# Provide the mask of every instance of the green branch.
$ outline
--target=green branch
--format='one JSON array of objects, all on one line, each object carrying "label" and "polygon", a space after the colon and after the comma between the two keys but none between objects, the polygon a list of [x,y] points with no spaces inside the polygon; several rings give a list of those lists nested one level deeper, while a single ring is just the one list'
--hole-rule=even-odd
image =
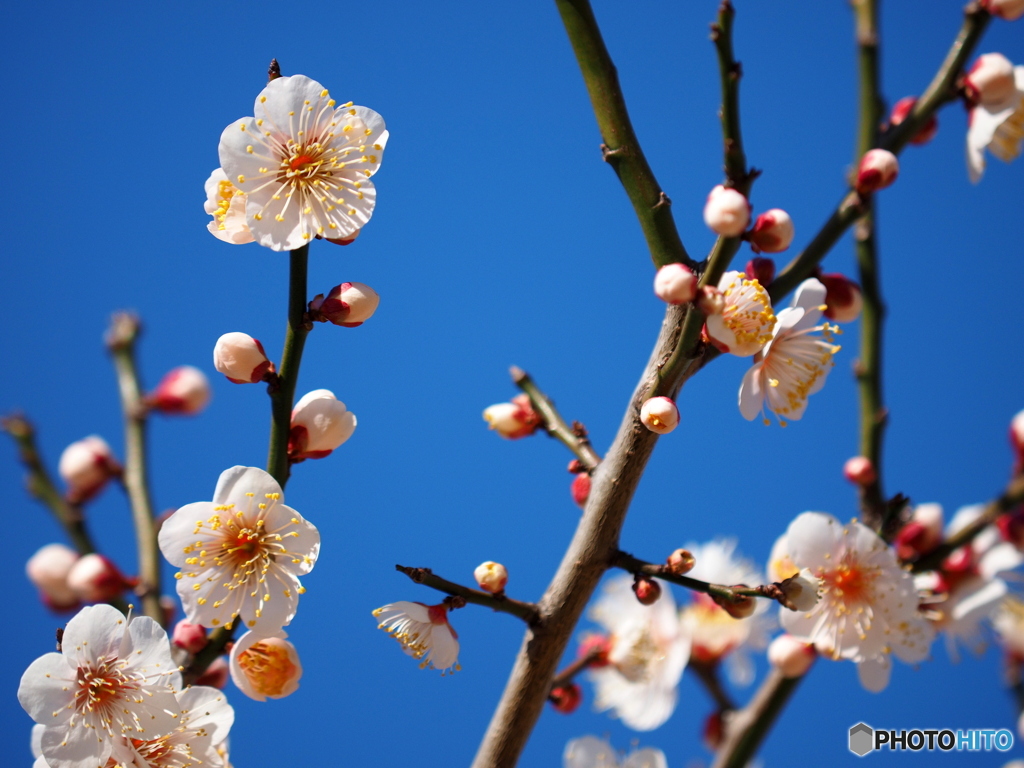
[{"label": "green branch", "polygon": [[577,457],[588,473],[596,469],[601,460],[589,441],[585,428],[577,421],[571,428],[565,421],[546,394],[539,389],[529,374],[514,365],[510,370],[513,382],[528,396],[534,409],[542,419],[545,429],[549,435],[558,439]]}]

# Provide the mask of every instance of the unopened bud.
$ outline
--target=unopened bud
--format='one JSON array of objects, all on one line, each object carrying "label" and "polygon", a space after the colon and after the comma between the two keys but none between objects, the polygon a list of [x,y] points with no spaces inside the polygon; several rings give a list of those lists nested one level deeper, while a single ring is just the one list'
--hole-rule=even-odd
[{"label": "unopened bud", "polygon": [[182,620],[177,623],[174,628],[171,640],[174,645],[185,650],[191,654],[195,654],[202,650],[208,643],[207,633],[204,627],[200,625],[191,623],[186,620]]},{"label": "unopened bud", "polygon": [[574,477],[571,485],[571,491],[572,497],[576,504],[582,508],[586,503],[590,492],[592,481],[590,475],[584,472],[579,474]]},{"label": "unopened bud", "polygon": [[[712,600],[734,618],[739,619],[747,618],[753,614],[756,608],[756,601],[754,597],[743,595],[739,595],[733,598],[720,596],[712,594],[711,596]],[[741,584],[732,586],[733,589],[742,588],[746,588],[746,585]]]},{"label": "unopened bud", "polygon": [[821,580],[813,575],[809,568],[803,568],[796,574],[780,582],[779,586],[783,593],[785,606],[796,611],[809,611],[818,603],[821,586]]},{"label": "unopened bud", "polygon": [[109,601],[121,596],[132,584],[120,571],[114,563],[104,556],[94,553],[82,556],[75,562],[68,574],[68,587],[84,602],[96,603]]},{"label": "unopened bud", "polygon": [[893,541],[898,557],[903,560],[910,560],[935,548],[943,540],[943,513],[941,505],[930,503],[916,505],[910,520],[898,531]]},{"label": "unopened bud", "polygon": [[1015,473],[1020,472],[1024,465],[1024,409],[1013,417],[1010,424],[1009,434],[1010,442],[1016,454],[1016,469]]},{"label": "unopened bud", "polygon": [[90,436],[67,446],[60,457],[58,471],[68,487],[68,498],[73,503],[82,503],[97,494],[109,480],[121,474],[121,467],[115,459],[109,446],[103,439],[97,436]]},{"label": "unopened bud", "polygon": [[697,291],[698,278],[689,268],[682,264],[672,263],[661,267],[656,274],[654,282],[654,292],[661,300],[673,305],[679,305],[693,300]]},{"label": "unopened bud", "polygon": [[[911,113],[917,101],[916,97],[905,97],[896,102],[892,110],[889,120],[890,124],[895,127],[904,122]],[[938,129],[937,117],[934,113],[910,140],[911,144],[920,145],[925,144],[934,138]]]},{"label": "unopened bud", "polygon": [[704,743],[709,750],[713,752],[717,750],[721,744],[724,733],[722,711],[716,710],[709,715],[706,719],[703,727],[702,736]]},{"label": "unopened bud", "polygon": [[492,594],[498,594],[503,592],[508,580],[508,574],[506,569],[502,564],[491,561],[487,561],[478,566],[474,572],[474,576],[481,589]]},{"label": "unopened bud", "polygon": [[667,564],[670,572],[675,575],[683,575],[689,572],[696,564],[695,558],[691,552],[681,548],[674,551],[667,559]]},{"label": "unopened bud", "polygon": [[351,437],[357,425],[356,416],[347,410],[345,404],[337,399],[331,391],[324,389],[318,389],[307,394],[297,402],[292,412],[288,449],[289,458],[294,462],[325,457]]},{"label": "unopened bud", "polygon": [[302,668],[295,646],[286,640],[287,634],[282,629],[272,636],[262,637],[248,631],[232,648],[230,656],[230,674],[235,685],[246,695],[258,701],[283,698],[297,690],[302,673]]},{"label": "unopened bud", "polygon": [[666,434],[672,431],[678,426],[680,419],[678,410],[674,402],[669,397],[659,396],[647,400],[640,409],[640,420],[647,429],[658,434]]},{"label": "unopened bud", "polygon": [[215,368],[235,384],[260,382],[266,374],[274,371],[274,365],[266,356],[262,345],[257,339],[240,332],[231,332],[221,336],[216,343],[213,355]]},{"label": "unopened bud", "polygon": [[54,543],[41,547],[26,563],[26,573],[30,581],[39,589],[42,600],[53,611],[62,611],[74,609],[79,605],[79,599],[67,583],[67,575],[79,557],[78,553],[63,544]]},{"label": "unopened bud", "polygon": [[826,288],[825,308],[824,315],[837,322],[846,323],[852,322],[858,318],[862,310],[863,300],[860,288],[858,284],[839,273],[818,275],[818,279]]},{"label": "unopened bud", "polygon": [[718,185],[711,190],[704,209],[704,220],[708,227],[717,234],[729,237],[739,236],[747,227],[750,217],[750,206],[745,196],[737,190]]},{"label": "unopened bud", "polygon": [[969,71],[965,79],[965,85],[969,98],[982,106],[992,109],[998,109],[1004,106],[1010,106],[1009,102],[1016,93],[1014,70],[1012,63],[1000,53],[982,54]]},{"label": "unopened bud", "polygon": [[329,242],[338,245],[344,246],[349,245],[355,241],[358,237],[362,229],[358,229],[350,234],[340,238],[324,238]]},{"label": "unopened bud", "polygon": [[227,682],[229,675],[229,664],[227,660],[224,656],[219,656],[214,660],[200,676],[196,680],[194,684],[213,687],[219,689],[223,689]]},{"label": "unopened bud", "polygon": [[876,481],[877,477],[873,464],[868,458],[861,456],[857,456],[849,459],[845,462],[843,469],[843,474],[848,481],[856,485],[863,486],[867,486],[872,484]]},{"label": "unopened bud", "polygon": [[371,288],[364,284],[356,282],[346,282],[334,287],[320,303],[317,308],[324,318],[333,324],[345,327],[356,327],[360,325],[372,316],[378,307],[380,299],[378,294]]},{"label": "unopened bud", "polygon": [[745,269],[745,273],[748,279],[755,279],[763,286],[769,286],[774,280],[776,269],[773,259],[766,257],[755,257],[747,262]]},{"label": "unopened bud", "polygon": [[185,415],[193,415],[202,411],[210,400],[211,390],[208,379],[202,371],[192,366],[180,366],[167,373],[159,383],[156,389],[147,399],[148,404],[154,409],[166,414]]},{"label": "unopened bud", "polygon": [[1024,0],[982,0],[982,6],[994,16],[998,16],[1008,21],[1012,21],[1017,19],[1024,15]]},{"label": "unopened bud", "polygon": [[[779,209],[771,209],[759,215],[748,235],[751,246],[755,253],[763,252],[776,253],[784,251],[791,245],[795,233],[792,219],[786,211]],[[772,281],[765,282],[755,275],[762,285],[766,285]]]},{"label": "unopened bud", "polygon": [[577,654],[577,659],[590,658],[589,667],[599,668],[607,666],[611,663],[609,659],[609,654],[611,650],[611,644],[608,637],[599,633],[590,633],[585,635],[579,647]]},{"label": "unopened bud", "polygon": [[642,605],[649,606],[654,604],[660,598],[662,590],[660,584],[653,579],[641,576],[637,576],[633,584],[632,588],[638,600]]},{"label": "unopened bud", "polygon": [[707,316],[722,314],[725,307],[725,298],[722,292],[717,287],[711,286],[704,286],[701,290],[697,299],[697,307]]},{"label": "unopened bud", "polygon": [[570,684],[553,688],[549,694],[549,700],[555,710],[563,714],[570,714],[578,708],[582,700],[582,689],[577,683],[571,683]]},{"label": "unopened bud", "polygon": [[515,396],[510,403],[502,403],[490,406],[483,412],[483,418],[489,423],[489,428],[495,431],[502,437],[509,439],[516,439],[532,435],[541,424],[541,418],[532,407],[532,403],[526,394]]},{"label": "unopened bud", "polygon": [[899,169],[898,160],[892,152],[882,149],[871,149],[862,156],[858,169],[855,187],[860,194],[865,195],[888,187],[896,180]]},{"label": "unopened bud", "polygon": [[773,640],[770,645],[767,653],[769,662],[781,672],[784,677],[791,678],[797,678],[803,676],[811,666],[816,656],[814,646],[801,641],[788,634],[783,634]]}]

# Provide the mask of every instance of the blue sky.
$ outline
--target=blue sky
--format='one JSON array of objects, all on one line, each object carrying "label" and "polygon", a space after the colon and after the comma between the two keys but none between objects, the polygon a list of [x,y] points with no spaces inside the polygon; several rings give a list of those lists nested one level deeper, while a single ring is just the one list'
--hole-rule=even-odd
[{"label": "blue sky", "polygon": [[[176,364],[198,364],[212,377],[215,398],[206,413],[194,419],[155,419],[151,431],[152,488],[159,510],[210,498],[220,471],[235,464],[264,466],[270,409],[262,386],[234,386],[212,371],[211,349],[221,333],[245,330],[278,357],[284,329],[288,257],[256,247],[221,244],[206,232],[202,183],[217,164],[217,140],[225,124],[251,113],[270,58],[383,115],[391,131],[373,219],[353,247],[314,244],[310,262],[311,294],[352,279],[372,285],[383,297],[376,317],[357,330],[318,325],[308,340],[298,393],[328,387],[359,416],[356,435],[332,456],[296,467],[286,500],[320,528],[324,547],[290,631],[306,666],[302,688],[289,699],[259,705],[228,688],[239,717],[231,737],[234,764],[255,767],[325,759],[354,766],[385,760],[440,767],[469,764],[523,636],[518,620],[473,607],[455,613],[463,671],[451,678],[420,670],[375,625],[370,610],[390,601],[439,599],[392,570],[395,563],[423,566],[467,584],[478,562],[497,559],[510,569],[509,594],[528,601],[540,597],[577,523],[562,446],[542,436],[510,444],[487,432],[480,411],[515,394],[506,372],[511,363],[529,370],[566,416],[585,422],[599,451],[607,449],[657,332],[663,308],[650,292],[653,269],[626,197],[598,153],[599,134],[554,3],[382,2],[367,9],[312,1],[298,8],[228,1],[214,4],[36,3],[9,7],[0,37],[6,53],[9,141],[0,198],[8,225],[0,329],[5,364],[0,410],[21,409],[35,421],[51,468],[67,443],[97,432],[123,453],[118,401],[100,337],[113,309],[135,308],[147,324],[140,365],[149,387]],[[1006,424],[1024,406],[1019,321],[1021,167],[992,162],[980,186],[968,184],[963,158],[965,111],[955,104],[942,112],[936,140],[903,153],[899,182],[879,196],[881,267],[889,310],[884,373],[891,420],[885,450],[886,488],[954,509],[995,496],[1011,469]],[[858,344],[857,326],[848,329],[834,372],[801,421],[784,430],[742,420],[735,401],[746,362],[721,358],[687,385],[679,400],[683,426],[659,442],[622,534],[622,548],[652,561],[689,542],[734,535],[743,553],[763,564],[772,543],[798,513],[811,508],[849,519],[857,505],[840,467],[856,450],[857,406],[851,371]],[[848,3],[738,2],[735,49],[743,63],[742,110],[748,162],[765,171],[751,193],[755,211],[781,206],[793,215],[799,249],[824,221],[842,193],[855,142],[854,47]],[[690,253],[703,257],[714,241],[700,218],[705,195],[721,178],[717,64],[706,33],[717,3],[658,3],[595,2],[638,132]],[[766,765],[847,762],[845,729],[861,720],[884,727],[1012,727],[1014,715],[995,650],[951,664],[940,642],[928,664],[898,667],[884,695],[863,693],[851,664],[820,663],[796,695],[762,752]],[[0,466],[9,526],[3,574],[10,636],[0,676],[0,737],[14,761],[28,762],[28,719],[14,700],[18,679],[32,659],[51,649],[57,619],[37,603],[22,566],[39,546],[63,537],[45,511],[25,497],[12,445],[1,441]],[[523,766],[558,766],[565,742],[589,732],[663,748],[673,768],[709,757],[698,737],[710,700],[686,674],[676,715],[658,731],[637,735],[589,706],[568,718],[546,710],[522,759]],[[960,26],[960,2],[888,2],[883,13],[883,84],[889,101],[923,90]],[[112,488],[87,510],[96,538],[127,572],[135,568],[128,511],[122,493]],[[1021,27],[996,20],[979,48],[1024,61]],[[852,272],[852,249],[846,237],[825,261],[826,270]],[[943,755],[944,765],[1000,765],[1002,755]]]}]

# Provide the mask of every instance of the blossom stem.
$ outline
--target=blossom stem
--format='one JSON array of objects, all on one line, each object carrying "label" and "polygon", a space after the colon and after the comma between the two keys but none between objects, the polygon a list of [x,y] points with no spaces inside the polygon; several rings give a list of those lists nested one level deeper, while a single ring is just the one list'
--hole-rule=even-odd
[{"label": "blossom stem", "polygon": [[778,669],[773,669],[746,707],[729,717],[723,742],[716,753],[712,768],[741,768],[747,764],[760,745],[776,718],[803,677],[785,678]]},{"label": "blossom stem", "polygon": [[988,526],[995,522],[1003,514],[1012,510],[1024,502],[1024,473],[1015,476],[1000,496],[987,504],[983,512],[973,521],[937,547],[910,564],[912,572],[917,573],[936,569],[955,550],[969,543]]},{"label": "blossom stem", "polygon": [[494,594],[470,588],[444,579],[433,574],[430,568],[408,567],[396,564],[396,570],[405,574],[415,582],[432,588],[450,595],[463,598],[466,602],[489,607],[496,611],[510,614],[521,619],[531,626],[539,620],[539,610],[537,605],[508,598],[504,593]]},{"label": "blossom stem", "polygon": [[152,502],[149,487],[146,448],[146,432],[148,413],[136,365],[135,346],[141,332],[141,323],[137,317],[129,313],[120,312],[114,315],[105,338],[114,362],[125,424],[125,453],[122,480],[129,499],[137,539],[140,591],[143,613],[163,625],[166,620],[160,602],[161,589],[160,568],[161,562]]},{"label": "blossom stem", "polygon": [[565,686],[571,683],[577,675],[589,667],[596,660],[600,657],[602,652],[600,648],[596,648],[591,650],[568,665],[552,679],[550,689],[554,689]]},{"label": "blossom stem", "polygon": [[704,686],[718,707],[720,711],[731,711],[737,708],[735,704],[722,684],[718,674],[719,666],[717,661],[707,662],[691,658],[687,667],[692,670]]},{"label": "blossom stem", "polygon": [[667,565],[651,563],[637,558],[627,553],[619,551],[613,557],[612,566],[636,574],[654,577],[682,586],[691,590],[727,600],[734,600],[744,597],[760,597],[779,601],[782,593],[775,584],[762,585],[753,587],[743,587],[715,584],[683,575],[672,574]]},{"label": "blossom stem", "polygon": [[670,201],[659,185],[645,157],[630,120],[614,63],[610,57],[588,0],[555,0],[584,80],[603,141],[602,149],[604,158],[614,169],[633,207],[648,245],[655,266],[660,267],[670,263],[682,263],[693,269],[698,265],[689,256],[680,238],[671,211]]},{"label": "blossom stem", "polygon": [[225,650],[228,644],[234,640],[235,633],[239,622],[236,620],[231,627],[221,627],[214,630],[208,637],[207,645],[194,655],[191,661],[183,671],[183,681],[186,686],[195,684],[198,679],[206,670]]},{"label": "blossom stem", "polygon": [[730,0],[722,0],[719,8],[717,21],[711,27],[711,38],[717,50],[721,82],[722,102],[720,114],[724,147],[725,171],[731,185],[746,194],[750,183],[740,128],[739,105],[739,82],[742,75],[742,67],[733,57],[732,36],[732,27],[735,11]]},{"label": "blossom stem", "polygon": [[592,472],[602,460],[593,448],[582,424],[575,422],[572,427],[568,425],[544,392],[540,390],[529,374],[516,366],[511,366],[510,371],[513,382],[529,397],[534,409],[542,418],[546,431],[561,442],[573,453],[588,472]]},{"label": "blossom stem", "polygon": [[308,244],[290,252],[289,297],[286,333],[277,380],[270,389],[272,417],[267,467],[269,472],[284,489],[290,474],[290,463],[288,453],[288,445],[291,428],[291,414],[304,345],[308,330],[306,326]]}]

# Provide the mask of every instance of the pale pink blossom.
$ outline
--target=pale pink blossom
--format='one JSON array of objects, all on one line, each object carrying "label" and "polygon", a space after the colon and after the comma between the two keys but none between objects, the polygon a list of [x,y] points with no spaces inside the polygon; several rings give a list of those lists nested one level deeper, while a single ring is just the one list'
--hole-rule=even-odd
[{"label": "pale pink blossom", "polygon": [[457,671],[461,669],[458,663],[459,642],[457,634],[448,619],[448,608],[443,604],[428,606],[419,602],[400,601],[377,608],[371,613],[379,620],[378,627],[397,640],[406,654],[420,661],[420,669],[439,669],[443,676],[448,670]]},{"label": "pale pink blossom", "polygon": [[820,274],[817,279],[824,285],[826,290],[824,316],[837,322],[847,323],[855,321],[861,314],[863,303],[862,293],[858,284],[840,273]]},{"label": "pale pink blossom", "polygon": [[84,602],[107,602],[118,598],[128,589],[133,586],[133,581],[125,577],[113,562],[103,555],[92,553],[83,556],[74,563],[67,576],[67,586]]},{"label": "pale pink blossom", "polygon": [[172,636],[172,643],[176,646],[183,649],[191,654],[196,654],[207,646],[208,640],[206,629],[200,625],[192,623],[186,620],[181,620],[175,625]]},{"label": "pale pink blossom", "polygon": [[663,301],[669,304],[678,305],[694,300],[697,290],[698,277],[684,264],[674,263],[660,267],[656,274],[654,282],[654,293]]},{"label": "pale pink blossom", "polygon": [[908,522],[898,532],[893,540],[897,555],[901,560],[908,561],[935,548],[943,540],[943,511],[941,505],[930,503],[916,505]]},{"label": "pale pink blossom", "polygon": [[274,364],[269,361],[259,340],[240,332],[233,332],[221,335],[216,342],[213,354],[214,365],[216,369],[234,383],[255,383],[261,381],[268,372],[274,372]]},{"label": "pale pink blossom", "polygon": [[566,746],[563,756],[563,768],[667,768],[667,762],[664,753],[660,750],[649,747],[633,750],[627,754],[623,755],[615,751],[607,740],[592,735],[570,740]]},{"label": "pale pink blossom", "polygon": [[647,429],[658,434],[666,434],[672,431],[678,426],[680,419],[678,409],[674,401],[667,397],[660,396],[646,400],[643,404],[640,411],[640,421]]},{"label": "pale pink blossom", "polygon": [[492,593],[502,593],[508,581],[508,576],[507,569],[502,564],[491,561],[486,561],[478,566],[474,571],[474,577],[482,590]]},{"label": "pale pink blossom", "polygon": [[858,168],[855,187],[860,194],[869,194],[888,187],[895,182],[899,171],[899,164],[895,155],[888,150],[876,148],[867,151],[861,159]]},{"label": "pale pink blossom", "polygon": [[762,252],[775,253],[785,251],[791,244],[794,238],[795,232],[794,226],[791,218],[787,212],[781,209],[771,209],[758,216],[748,235],[752,250],[756,253]]},{"label": "pale pink blossom", "polygon": [[73,609],[79,605],[79,599],[75,592],[68,585],[67,580],[68,574],[79,557],[78,553],[62,544],[54,543],[40,548],[26,563],[26,573],[29,579],[39,590],[44,603],[54,611],[63,611]]},{"label": "pale pink blossom", "polygon": [[706,319],[706,331],[711,342],[721,350],[740,357],[748,357],[760,351],[772,338],[772,331],[776,324],[776,318],[767,292],[757,280],[748,278],[742,272],[730,271],[724,274],[717,286],[723,298],[723,306],[720,314],[709,314]]},{"label": "pale pink blossom", "polygon": [[993,15],[997,16],[1009,21],[1015,20],[1024,15],[1024,0],[982,0],[981,5]]},{"label": "pale pink blossom", "polygon": [[322,293],[311,302],[310,308],[320,313],[328,322],[345,327],[356,327],[362,324],[374,314],[379,304],[380,296],[370,287],[360,282],[346,282],[333,287],[324,299]]},{"label": "pale pink blossom", "polygon": [[182,679],[171,657],[167,635],[158,623],[147,617],[137,617],[129,622],[119,610],[105,604],[83,608],[66,626],[62,639],[62,652],[46,654],[33,662],[22,676],[17,698],[33,720],[46,726],[41,735],[41,752],[50,768],[93,768],[104,765],[111,756],[117,758],[121,738],[151,739],[171,733],[179,726],[179,706],[174,694]]},{"label": "pale pink blossom", "polygon": [[865,486],[869,485],[875,482],[877,475],[873,463],[867,457],[861,456],[850,457],[844,464],[843,473],[845,478],[850,482],[856,485]]},{"label": "pale pink blossom", "polygon": [[825,288],[818,280],[812,278],[803,282],[798,289],[792,306],[780,311],[770,340],[756,357],[754,364],[744,376],[739,392],[739,408],[744,418],[751,421],[761,415],[767,425],[771,421],[763,414],[766,407],[773,411],[782,426],[786,426],[786,419],[795,420],[802,418],[807,406],[807,398],[820,390],[833,366],[832,357],[841,348],[832,342],[837,328],[827,323],[819,324],[824,306]]},{"label": "pale pink blossom", "polygon": [[203,410],[211,398],[211,388],[206,375],[200,370],[192,366],[180,366],[167,373],[160,382],[154,392],[147,398],[147,402],[156,410],[169,414],[194,415]]},{"label": "pale pink blossom", "polygon": [[1024,65],[1013,66],[1002,54],[993,53],[981,56],[966,78],[966,87],[975,104],[969,114],[967,141],[967,161],[970,180],[976,184],[986,168],[985,149],[1007,164],[1019,155],[1024,134]]},{"label": "pale pink blossom", "polygon": [[295,645],[285,639],[289,636],[283,629],[264,636],[252,631],[246,633],[234,644],[230,656],[230,671],[233,682],[247,696],[258,701],[283,698],[297,691],[303,671]]},{"label": "pale pink blossom", "polygon": [[704,211],[704,220],[708,227],[717,234],[729,237],[739,236],[747,227],[750,217],[750,205],[745,196],[735,189],[717,185],[712,190],[707,199]]},{"label": "pale pink blossom", "polygon": [[245,244],[253,242],[254,238],[246,221],[246,208],[247,196],[230,182],[223,169],[217,167],[205,183],[207,199],[204,207],[206,212],[213,216],[213,221],[209,222],[208,229],[218,239],[233,244]]},{"label": "pale pink blossom", "polygon": [[379,169],[388,135],[382,117],[372,110],[347,104],[338,106],[321,84],[300,74],[271,80],[256,99],[253,115],[230,124],[221,135],[219,150],[221,164],[229,181],[246,195],[246,222],[257,243],[278,251],[293,250],[309,243],[314,238],[342,239],[364,226],[374,211],[376,192],[369,178]]},{"label": "pale pink blossom", "polygon": [[670,588],[663,588],[661,597],[654,605],[646,606],[637,601],[632,589],[634,578],[626,573],[607,580],[601,595],[590,610],[590,617],[608,632],[608,665],[589,669],[588,674],[595,688],[595,708],[599,711],[610,710],[627,726],[635,730],[646,731],[659,727],[670,717],[676,705],[678,684],[689,657],[691,641],[681,630]]},{"label": "pale pink blossom", "polygon": [[351,437],[357,425],[356,416],[348,410],[343,402],[339,401],[331,391],[324,389],[319,389],[308,393],[295,404],[292,413],[288,450],[289,457],[293,462],[326,457]]},{"label": "pale pink blossom", "polygon": [[795,638],[786,633],[775,638],[769,646],[767,655],[770,663],[779,670],[786,678],[795,678],[802,677],[808,670],[816,658],[816,653],[813,645]]},{"label": "pale pink blossom", "polygon": [[162,524],[158,538],[165,559],[182,570],[176,573],[177,589],[188,621],[207,627],[231,626],[239,617],[246,627],[268,634],[290,623],[296,612],[299,595],[305,591],[298,578],[313,570],[320,548],[320,533],[295,510],[285,505],[281,487],[268,473],[259,468],[236,466],[222,472],[211,502],[195,502],[181,507]]},{"label": "pale pink blossom", "polygon": [[495,431],[502,437],[508,439],[518,439],[533,434],[541,424],[541,418],[534,409],[529,398],[525,393],[514,397],[511,402],[492,405],[484,410],[483,417],[491,429]]},{"label": "pale pink blossom", "polygon": [[108,444],[100,437],[93,435],[68,445],[61,455],[58,466],[58,472],[67,485],[69,499],[74,503],[82,503],[97,494],[111,478],[119,476],[121,469]]}]

